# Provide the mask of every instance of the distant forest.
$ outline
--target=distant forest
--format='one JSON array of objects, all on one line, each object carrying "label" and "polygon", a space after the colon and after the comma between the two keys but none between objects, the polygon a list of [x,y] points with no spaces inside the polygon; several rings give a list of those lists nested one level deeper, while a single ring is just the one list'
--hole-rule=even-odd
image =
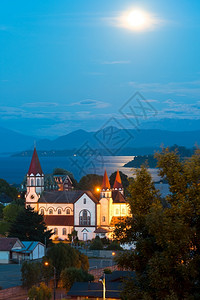
[{"label": "distant forest", "polygon": [[[124,165],[124,167],[134,168],[138,168],[142,165],[145,164],[150,168],[156,168],[157,164],[157,159],[153,157],[155,156],[152,154],[148,154],[150,155],[139,155],[137,156],[132,160]],[[169,151],[175,151],[179,154],[180,158],[185,159],[183,158],[191,157],[194,153],[196,148],[188,149],[182,146],[175,145],[171,147],[169,147]]]}]

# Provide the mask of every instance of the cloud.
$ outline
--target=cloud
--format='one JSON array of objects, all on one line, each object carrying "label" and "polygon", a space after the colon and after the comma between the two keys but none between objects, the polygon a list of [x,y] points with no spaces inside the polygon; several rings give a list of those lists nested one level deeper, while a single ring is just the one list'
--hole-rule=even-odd
[{"label": "cloud", "polygon": [[136,89],[140,91],[151,92],[166,94],[176,94],[180,96],[189,96],[187,95],[199,96],[200,92],[200,81],[196,80],[197,81],[183,82],[179,82],[159,83],[145,83],[131,82],[127,83],[132,86]]},{"label": "cloud", "polygon": [[87,100],[83,100],[78,102],[71,103],[70,106],[90,106],[94,108],[105,108],[109,106],[110,106],[110,104],[106,102],[90,99],[85,99]]},{"label": "cloud", "polygon": [[53,107],[58,106],[58,103],[46,102],[33,102],[29,103],[26,103],[21,106],[31,108],[36,107]]},{"label": "cloud", "polygon": [[108,65],[123,64],[129,64],[132,62],[129,60],[118,60],[114,61],[105,61],[100,64]]}]

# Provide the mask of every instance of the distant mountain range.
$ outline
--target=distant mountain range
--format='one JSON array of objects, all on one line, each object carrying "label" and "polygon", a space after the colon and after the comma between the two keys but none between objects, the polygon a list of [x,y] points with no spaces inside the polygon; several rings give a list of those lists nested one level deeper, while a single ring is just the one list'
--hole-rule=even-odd
[{"label": "distant mountain range", "polygon": [[[85,148],[92,150],[101,149],[101,153],[105,155],[134,155],[135,151],[139,153],[135,155],[143,155],[153,153],[153,151],[159,149],[161,145],[164,146],[172,146],[175,144],[189,148],[193,148],[196,144],[200,145],[200,130],[192,131],[183,131],[179,132],[175,131],[170,131],[155,129],[142,129],[138,131],[131,129],[118,129],[114,127],[108,127],[103,130],[105,131],[89,132],[82,130],[78,130],[53,140],[45,139],[36,141],[37,149],[43,151],[47,156],[49,151],[50,156],[56,156],[77,154]],[[27,152],[27,154],[33,150],[34,141],[37,138],[23,135],[7,129],[0,128],[1,146],[0,152],[14,153],[23,151],[23,153]]]}]

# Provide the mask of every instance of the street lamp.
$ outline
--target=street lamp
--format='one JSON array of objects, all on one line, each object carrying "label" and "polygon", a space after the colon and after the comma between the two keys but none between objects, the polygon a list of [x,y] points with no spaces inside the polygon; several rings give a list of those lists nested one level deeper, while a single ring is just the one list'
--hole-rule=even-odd
[{"label": "street lamp", "polygon": [[101,283],[102,281],[103,289],[103,300],[107,299],[106,298],[105,295],[106,291],[105,280],[105,272],[104,274],[99,280]]},{"label": "street lamp", "polygon": [[[53,267],[54,271],[54,298],[53,299],[55,300],[56,298],[56,269],[52,264],[51,266]],[[44,264],[47,268],[49,265],[50,265],[48,261],[45,261]]]}]

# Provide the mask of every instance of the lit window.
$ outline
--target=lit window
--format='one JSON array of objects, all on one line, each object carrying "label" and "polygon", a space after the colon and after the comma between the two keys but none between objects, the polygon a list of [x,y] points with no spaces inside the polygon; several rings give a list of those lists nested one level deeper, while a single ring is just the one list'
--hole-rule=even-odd
[{"label": "lit window", "polygon": [[116,209],[116,215],[120,214],[119,213],[119,209]]},{"label": "lit window", "polygon": [[70,209],[67,209],[66,212],[66,214],[70,214]]},{"label": "lit window", "polygon": [[123,208],[122,210],[122,214],[125,214],[125,209]]},{"label": "lit window", "polygon": [[53,214],[53,210],[51,208],[49,211],[49,214]]},{"label": "lit window", "polygon": [[56,228],[54,228],[54,234],[57,235],[58,235],[58,229]]},{"label": "lit window", "polygon": [[66,235],[66,228],[63,228],[62,233],[64,235]]},{"label": "lit window", "polygon": [[79,215],[79,225],[90,225],[91,218],[91,214],[90,213],[88,210],[82,210]]},{"label": "lit window", "polygon": [[58,214],[61,214],[61,209],[58,209]]},{"label": "lit window", "polygon": [[83,202],[84,202],[85,205],[86,203],[86,199],[85,197]]}]

